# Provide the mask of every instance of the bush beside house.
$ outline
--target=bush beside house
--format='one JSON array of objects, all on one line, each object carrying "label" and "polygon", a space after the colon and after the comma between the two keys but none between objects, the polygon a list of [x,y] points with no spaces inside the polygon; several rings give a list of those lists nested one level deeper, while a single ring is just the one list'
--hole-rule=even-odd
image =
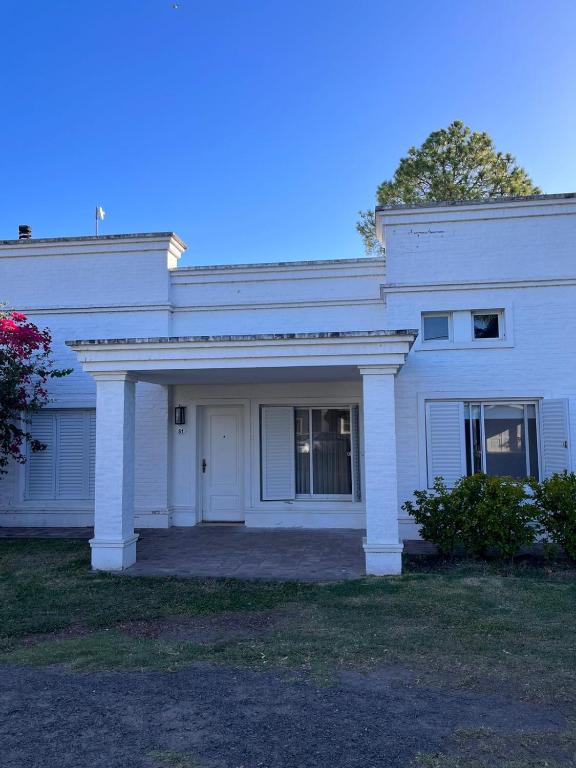
[{"label": "bush beside house", "polygon": [[545,538],[562,548],[568,557],[576,560],[576,474],[564,472],[553,476],[539,483],[533,480],[520,480],[508,477],[494,477],[480,473],[460,479],[452,488],[448,488],[441,477],[436,478],[431,491],[415,491],[413,501],[406,501],[401,508],[416,519],[423,538],[434,543],[442,554],[450,555],[457,549],[476,557],[494,553],[511,560],[522,547],[531,545],[538,539]]},{"label": "bush beside house", "polygon": [[555,474],[539,483],[533,484],[534,502],[540,523],[553,542],[564,550],[567,556],[576,561],[576,473],[563,472],[562,474]]}]

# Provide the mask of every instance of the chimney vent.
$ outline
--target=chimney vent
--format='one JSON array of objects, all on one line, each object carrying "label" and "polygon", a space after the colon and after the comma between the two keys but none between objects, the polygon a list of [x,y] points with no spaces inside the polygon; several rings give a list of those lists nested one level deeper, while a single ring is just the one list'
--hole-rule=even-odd
[{"label": "chimney vent", "polygon": [[30,225],[19,225],[19,235],[18,240],[28,240],[32,238],[32,229]]}]

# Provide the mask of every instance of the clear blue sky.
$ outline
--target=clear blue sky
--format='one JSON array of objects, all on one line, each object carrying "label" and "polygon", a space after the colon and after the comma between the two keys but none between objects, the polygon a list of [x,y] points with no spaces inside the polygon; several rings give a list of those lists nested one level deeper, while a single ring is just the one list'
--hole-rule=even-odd
[{"label": "clear blue sky", "polygon": [[396,0],[182,0],[175,11],[170,0],[3,0],[1,7],[0,239],[16,237],[18,223],[31,223],[36,237],[92,234],[94,205],[102,204],[107,212],[102,233],[174,230],[190,245],[182,264],[352,257],[363,255],[354,227],[357,209],[373,206],[375,186],[390,176],[407,148],[456,118],[492,135],[498,149],[512,152],[546,193],[576,190],[576,3],[572,0]]}]

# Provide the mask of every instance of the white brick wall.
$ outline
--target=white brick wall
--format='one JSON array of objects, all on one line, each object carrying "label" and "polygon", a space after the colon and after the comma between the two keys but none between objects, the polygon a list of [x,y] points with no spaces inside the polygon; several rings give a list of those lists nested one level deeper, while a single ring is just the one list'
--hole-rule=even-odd
[{"label": "white brick wall", "polygon": [[[283,332],[384,328],[385,316],[379,288],[384,279],[384,263],[380,260],[351,260],[347,262],[184,269],[175,269],[174,245],[167,236],[130,241],[110,240],[0,245],[0,274],[3,296],[11,306],[24,310],[39,327],[49,326],[53,334],[55,358],[62,367],[74,367],[74,373],[50,386],[54,407],[95,407],[95,385],[93,379],[82,371],[73,352],[64,343],[67,339],[152,337],[178,335]],[[137,526],[167,526],[172,518],[184,525],[196,521],[194,476],[195,458],[195,405],[190,406],[185,438],[173,444],[172,404],[182,392],[172,395],[169,387],[139,382],[136,391],[135,517]],[[45,525],[88,524],[92,517],[72,502],[62,505],[58,512],[37,504],[33,508],[22,501],[23,468],[14,466],[8,476],[0,478],[0,524]],[[252,513],[264,524],[328,525],[363,526],[362,504],[337,505],[335,518],[324,504],[311,516],[296,504],[286,520],[278,507]],[[276,385],[243,387],[253,410],[258,397],[274,397],[282,392]],[[318,398],[318,393],[330,393],[327,383],[290,386],[287,391]],[[237,394],[239,385],[220,388],[224,402]],[[210,397],[215,387],[195,388],[197,398]],[[335,386],[347,403],[349,385],[342,383]],[[352,386],[358,392],[359,380]]]},{"label": "white brick wall", "polygon": [[[74,375],[54,384],[53,393],[57,407],[94,406],[95,388],[92,379],[80,371],[74,355],[64,344],[65,339],[144,337],[175,335],[419,328],[421,312],[504,308],[509,332],[506,342],[489,349],[467,348],[424,351],[418,341],[395,382],[399,504],[425,483],[421,402],[426,395],[442,393],[458,397],[570,397],[572,445],[576,447],[576,201],[563,198],[528,202],[395,211],[379,214],[387,249],[386,269],[382,260],[175,269],[179,244],[166,236],[111,240],[63,241],[59,243],[0,244],[0,299],[27,312],[35,323],[52,328],[58,363],[75,367]],[[351,382],[254,383],[240,377],[227,387],[180,383],[174,388],[142,383],[137,386],[136,421],[136,518],[139,525],[168,525],[170,518],[188,524],[195,521],[195,404],[211,398],[248,403],[252,446],[257,442],[257,426],[253,419],[259,403],[297,398],[318,402],[323,396],[333,402],[362,402],[360,376]],[[293,525],[363,525],[363,504],[307,506],[255,503],[250,512],[254,524]],[[0,479],[0,524],[86,522],[86,513],[69,505],[56,514],[48,510],[30,510],[21,500],[21,468]],[[175,442],[171,408],[181,399],[190,407],[186,434]],[[415,535],[409,520],[403,520],[403,534]],[[257,489],[256,469],[251,488]]]},{"label": "white brick wall", "polygon": [[140,382],[136,385],[136,417],[135,496],[135,522],[137,527],[169,527],[168,474],[168,457],[169,387]]},{"label": "white brick wall", "polygon": [[[576,231],[576,202],[568,200],[559,205],[531,203],[528,217],[522,217],[522,208],[515,208],[515,218],[493,214],[490,208],[480,218],[477,207],[470,211],[439,208],[425,214],[418,209],[403,214],[402,224],[394,213],[383,215],[387,253],[387,324],[391,327],[420,327],[421,312],[505,308],[512,339],[489,349],[470,348],[429,351],[419,339],[396,382],[397,406],[399,503],[425,484],[425,454],[423,414],[418,402],[431,393],[443,393],[457,397],[566,397],[570,399],[572,445],[576,445]],[[412,528],[406,519],[403,529],[406,534]],[[460,218],[456,221],[445,221],[446,216]],[[477,280],[477,286],[465,284]]]}]

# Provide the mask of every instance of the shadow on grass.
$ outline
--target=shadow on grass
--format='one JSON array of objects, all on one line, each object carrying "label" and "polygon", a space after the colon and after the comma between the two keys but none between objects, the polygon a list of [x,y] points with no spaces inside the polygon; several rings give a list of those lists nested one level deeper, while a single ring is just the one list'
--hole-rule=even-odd
[{"label": "shadow on grass", "polygon": [[508,733],[498,733],[489,728],[463,729],[456,730],[448,751],[434,754],[418,754],[414,764],[415,768],[573,768],[576,764],[576,728],[573,724],[569,730],[556,732],[550,731],[543,732],[531,731]]}]

